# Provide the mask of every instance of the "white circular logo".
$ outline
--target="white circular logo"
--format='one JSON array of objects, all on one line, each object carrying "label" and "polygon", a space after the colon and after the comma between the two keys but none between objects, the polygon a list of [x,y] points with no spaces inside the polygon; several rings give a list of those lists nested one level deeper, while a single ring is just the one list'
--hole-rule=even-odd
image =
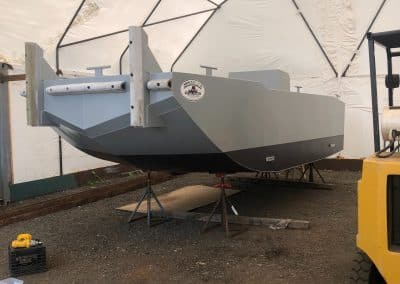
[{"label": "white circular logo", "polygon": [[181,94],[187,99],[191,101],[197,101],[201,99],[205,94],[205,89],[203,85],[199,81],[193,80],[187,80],[182,83],[181,88]]}]

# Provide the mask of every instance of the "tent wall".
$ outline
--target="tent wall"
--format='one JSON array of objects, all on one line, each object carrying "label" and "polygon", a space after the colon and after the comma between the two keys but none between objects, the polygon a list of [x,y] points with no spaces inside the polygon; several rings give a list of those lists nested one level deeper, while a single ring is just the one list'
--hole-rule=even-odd
[{"label": "tent wall", "polygon": [[[304,15],[339,74],[343,72],[373,19],[381,6],[381,11],[370,31],[378,31],[400,29],[395,11],[400,10],[400,1],[388,1],[382,6],[383,0],[364,1],[360,0],[331,0],[327,1],[307,0],[297,0],[298,11],[292,1],[269,0],[271,1],[256,0],[252,1],[229,0],[210,22],[176,65],[175,71],[201,72],[200,64],[217,67],[216,76],[226,76],[231,70],[240,71],[269,68],[281,69],[290,73],[292,89],[296,91],[295,86],[302,86],[302,92],[319,94],[336,97],[346,103],[345,145],[343,150],[339,155],[345,158],[362,158],[374,152],[373,141],[370,87],[367,42],[364,42],[351,65],[346,77],[336,77],[330,67],[301,17],[300,12]],[[377,47],[378,84],[379,92],[379,108],[387,104],[387,99],[383,76],[386,72],[386,54],[384,49]],[[394,72],[399,72],[399,62],[398,57],[394,63]]]},{"label": "tent wall", "polygon": [[[203,73],[200,64],[218,67],[215,76],[227,76],[228,72],[263,69],[280,69],[289,73],[291,77],[291,87],[302,86],[302,92],[334,96],[346,103],[345,142],[344,149],[339,155],[345,158],[362,158],[373,153],[373,139],[367,42],[363,43],[345,77],[336,77],[315,42],[299,13],[301,11],[332,62],[340,75],[349,62],[365,32],[381,6],[381,11],[372,27],[371,32],[400,29],[397,11],[400,11],[400,1],[387,0],[382,7],[383,0],[295,0],[301,10],[297,10],[292,0],[228,0],[222,9],[218,10],[175,66],[176,71]],[[5,13],[0,22],[1,34],[0,58],[22,67],[24,62],[24,41],[35,41],[45,48],[45,56],[54,67],[56,44],[81,0],[38,1],[16,0],[0,2],[0,9]],[[17,95],[24,87],[24,83],[11,83],[11,109],[15,182],[56,175],[59,171],[57,137],[51,129],[26,127],[24,99]],[[87,0],[87,4],[65,38],[66,43],[114,31],[131,25],[141,25],[157,1],[129,1]],[[146,29],[151,47],[162,68],[167,72],[176,57],[209,15],[205,14],[162,25],[151,26]],[[61,68],[65,71],[72,70],[85,71],[86,66],[112,64],[112,69],[108,73],[117,73],[120,54],[127,44],[127,35],[121,35],[72,47],[65,47],[60,52]],[[163,5],[148,21],[155,21],[209,8],[211,4],[204,0],[162,0]],[[63,143],[65,173],[106,165],[110,163],[90,157]],[[386,54],[384,49],[377,47],[376,52],[378,78],[379,108],[388,103],[383,77],[386,71]],[[400,59],[396,58],[393,63],[395,73],[400,73]],[[395,104],[400,102],[397,95],[399,91],[395,89]],[[123,61],[126,66],[127,60],[126,56]]]},{"label": "tent wall", "polygon": [[[51,128],[43,127],[31,127],[26,125],[26,105],[25,98],[19,95],[24,90],[25,82],[10,82],[11,129],[14,183],[18,183],[55,176],[59,175],[59,153],[58,136]],[[76,172],[84,170],[112,165],[112,163],[95,158],[85,154],[69,145],[67,142],[63,141],[62,145],[63,165],[63,170],[64,174]]]}]

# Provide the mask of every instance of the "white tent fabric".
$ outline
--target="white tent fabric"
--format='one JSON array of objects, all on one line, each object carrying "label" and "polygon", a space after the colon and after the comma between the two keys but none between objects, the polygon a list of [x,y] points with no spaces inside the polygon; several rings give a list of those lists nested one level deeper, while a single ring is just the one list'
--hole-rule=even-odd
[{"label": "white tent fabric", "polygon": [[[292,0],[229,0],[214,15],[174,67],[174,71],[205,73],[198,65],[203,64],[218,67],[214,75],[225,76],[232,71],[267,69],[280,69],[290,74],[292,87],[302,86],[302,92],[314,93],[337,97],[346,103],[345,147],[340,156],[347,158],[362,158],[372,153],[373,148],[368,56],[366,40],[350,66],[346,77],[336,77],[299,14],[303,13],[339,75],[343,72],[357,46],[375,15],[383,0],[295,0],[301,10],[297,10]],[[20,0],[0,0],[0,10],[4,13],[0,22],[0,60],[24,68],[24,41],[33,41],[44,47],[46,57],[53,66],[55,62],[55,46],[81,0],[40,0],[36,1]],[[157,1],[143,0],[124,1],[120,0],[87,0],[63,42],[67,43],[127,28],[131,25],[141,25]],[[175,59],[190,39],[212,12],[208,12],[172,22],[146,27],[151,48],[164,71],[168,71]],[[98,65],[113,65],[108,74],[117,74],[119,57],[128,40],[126,32],[114,36],[74,46],[63,47],[60,51],[61,70],[85,71],[86,67]],[[57,137],[49,129],[30,129],[25,126],[23,99],[18,97],[13,105],[13,136],[14,158],[24,152],[25,157],[32,151],[39,152],[50,161],[55,158]],[[215,7],[209,0],[163,0],[147,23],[149,23]],[[396,14],[400,9],[400,1],[387,0],[372,27],[372,32],[400,29]],[[382,75],[386,72],[386,56],[384,48],[376,47],[376,53],[380,95],[379,100],[380,108],[388,103]],[[73,171],[104,164],[93,158],[87,158],[82,154],[69,149],[66,164],[75,161],[87,161],[77,163],[69,169]],[[23,144],[26,132],[31,137],[38,136],[37,144],[46,149],[55,148],[48,155],[44,149],[32,149]],[[17,179],[22,180],[56,174],[52,170],[29,175],[17,173],[25,170],[15,169]],[[399,73],[399,62],[396,58],[393,71]],[[13,96],[17,91],[20,87],[13,87]],[[127,57],[123,61],[126,68]],[[396,96],[395,90],[395,102],[399,101]],[[212,2],[220,4],[221,0]],[[17,164],[17,168],[25,166]]]},{"label": "white tent fabric", "polygon": [[[199,63],[220,68],[215,74],[225,76],[231,71],[277,68],[289,72],[292,80],[292,86],[303,86],[302,91],[324,95],[335,96],[346,103],[345,146],[341,156],[347,158],[361,158],[372,153],[373,149],[371,107],[367,42],[366,40],[349,70],[346,77],[336,77],[301,18],[292,1],[269,0],[271,1],[255,0],[250,1],[232,0],[227,2],[222,11],[213,18],[195,42],[187,51],[178,64],[176,70],[200,72]],[[381,0],[366,1],[358,0],[334,0],[328,1],[298,0],[297,3],[339,74],[341,75],[368,27],[382,3]],[[395,22],[396,16],[395,11],[400,8],[400,2],[388,0],[370,31],[382,31],[400,28],[400,24]],[[377,47],[376,52],[378,71],[381,75],[386,72],[386,53],[384,49]],[[388,103],[382,75],[379,81],[380,99],[380,108]],[[394,60],[394,70],[399,72],[399,62]]]}]

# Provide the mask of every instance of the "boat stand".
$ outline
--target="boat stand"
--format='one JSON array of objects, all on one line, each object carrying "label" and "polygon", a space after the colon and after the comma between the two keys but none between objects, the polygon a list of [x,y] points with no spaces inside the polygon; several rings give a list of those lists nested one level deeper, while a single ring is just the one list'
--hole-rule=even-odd
[{"label": "boat stand", "polygon": [[271,179],[273,177],[277,179],[279,179],[279,177],[278,173],[274,172],[266,172],[260,171],[262,172],[256,172],[255,177],[258,178],[262,178],[264,177],[266,179]]},{"label": "boat stand", "polygon": [[299,180],[300,181],[302,181],[304,178],[307,172],[309,172],[309,174],[308,181],[312,183],[314,182],[314,171],[317,173],[323,183],[326,183],[323,177],[318,169],[314,164],[315,163],[310,163],[306,165],[305,164],[305,169],[302,174]]},{"label": "boat stand", "polygon": [[[234,188],[243,191],[262,190],[273,187],[276,188],[284,188],[314,190],[332,190],[334,186],[328,183],[320,183],[304,181],[299,181],[297,177],[295,180],[291,179],[271,179],[255,177],[230,177],[228,181],[232,184]],[[303,170],[301,173],[303,174]]]},{"label": "boat stand", "polygon": [[223,227],[225,231],[226,237],[231,237],[239,233],[244,230],[234,230],[235,234],[231,234],[232,231],[229,224],[228,205],[232,212],[237,216],[239,215],[237,211],[233,205],[227,197],[225,189],[230,189],[232,188],[231,184],[225,182],[225,174],[217,174],[217,176],[221,181],[214,187],[219,188],[220,192],[220,196],[218,200],[215,204],[203,228],[202,233],[207,231],[212,228],[209,225],[216,213],[217,208],[220,207],[221,209],[220,223],[219,225]]},{"label": "boat stand", "polygon": [[[133,222],[147,217],[147,225],[150,227],[156,225],[158,225],[167,221],[166,214],[164,208],[158,199],[156,195],[152,189],[151,182],[151,171],[147,172],[147,185],[146,190],[140,199],[136,206],[136,207],[130,216],[128,223],[132,223]],[[139,212],[137,212],[140,206],[145,199],[147,200],[147,211],[145,215],[136,217],[135,219],[135,215]],[[157,217],[154,217],[153,214],[151,206],[151,200],[153,197],[160,209],[160,213],[156,213]]]}]

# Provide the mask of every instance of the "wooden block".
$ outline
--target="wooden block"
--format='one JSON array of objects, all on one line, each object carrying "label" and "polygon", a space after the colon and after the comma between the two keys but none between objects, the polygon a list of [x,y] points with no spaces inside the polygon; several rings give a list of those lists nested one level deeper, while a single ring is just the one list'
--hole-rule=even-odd
[{"label": "wooden block", "polygon": [[[266,217],[257,217],[241,216],[229,215],[228,218],[229,223],[235,224],[257,226],[264,226],[268,227],[272,229],[298,229],[305,230],[310,228],[310,221],[291,219],[268,218]],[[179,219],[189,221],[200,221],[205,222],[209,217],[208,213],[189,212],[175,211],[167,211],[166,213],[167,217],[175,219]],[[221,214],[216,214],[212,217],[211,222],[221,222]],[[159,217],[163,215],[159,212],[154,214]]]},{"label": "wooden block", "polygon": [[[178,189],[171,192],[167,193],[157,196],[162,205],[166,211],[174,212],[177,211],[189,211],[209,204],[215,202],[219,199],[220,193],[219,189],[213,187],[202,185],[195,185],[191,186],[186,186]],[[136,208],[137,202],[120,207],[116,210],[128,211],[132,211]],[[147,212],[147,204],[145,200],[139,207],[138,212],[143,213]],[[226,195],[230,196],[239,192],[239,190],[226,189]],[[159,211],[159,208],[154,199],[152,199],[151,206],[154,211]]]}]

